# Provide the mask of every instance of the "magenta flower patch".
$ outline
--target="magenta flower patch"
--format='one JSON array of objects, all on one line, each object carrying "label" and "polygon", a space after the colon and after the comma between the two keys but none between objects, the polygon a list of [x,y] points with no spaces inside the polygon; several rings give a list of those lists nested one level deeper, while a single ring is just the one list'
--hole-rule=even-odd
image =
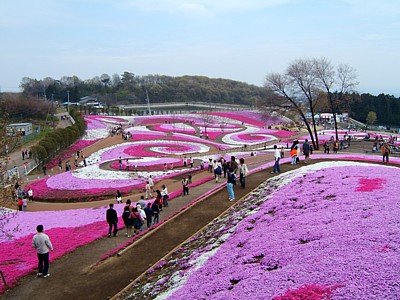
[{"label": "magenta flower patch", "polygon": [[367,178],[362,178],[358,180],[358,185],[355,191],[358,192],[370,192],[384,189],[384,184],[386,183],[386,179],[380,178],[371,178],[373,179]]}]

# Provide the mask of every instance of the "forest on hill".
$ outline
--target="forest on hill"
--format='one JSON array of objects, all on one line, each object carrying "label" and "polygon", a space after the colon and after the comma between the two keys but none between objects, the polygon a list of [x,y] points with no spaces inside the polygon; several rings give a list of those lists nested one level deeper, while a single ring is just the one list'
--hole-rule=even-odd
[{"label": "forest on hill", "polygon": [[366,119],[369,112],[375,112],[377,117],[376,124],[388,126],[388,127],[395,126],[400,126],[400,98],[397,98],[392,95],[382,94],[376,96],[366,93],[365,93],[358,96],[356,100],[351,102],[349,106],[350,108],[350,116],[357,120],[362,122],[366,122]]},{"label": "forest on hill", "polygon": [[69,96],[70,102],[78,102],[82,97],[89,96],[97,97],[99,101],[109,106],[107,107],[124,104],[141,104],[146,103],[147,92],[152,103],[175,102],[188,102],[199,101],[203,102],[232,104],[251,105],[258,99],[263,98],[264,88],[237,81],[220,78],[216,79],[203,76],[187,76],[175,77],[163,75],[155,75],[137,76],[129,72],[125,72],[120,77],[117,73],[110,77],[106,74],[86,80],[82,80],[75,76],[69,77],[62,77],[59,81],[48,77],[40,80],[24,77],[21,83],[21,87],[25,95],[49,99],[54,99],[63,102],[67,101]]}]

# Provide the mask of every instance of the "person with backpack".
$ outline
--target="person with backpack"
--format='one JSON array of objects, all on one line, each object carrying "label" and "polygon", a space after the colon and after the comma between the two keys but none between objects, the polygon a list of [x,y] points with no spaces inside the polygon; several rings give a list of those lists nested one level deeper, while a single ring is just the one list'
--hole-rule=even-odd
[{"label": "person with backpack", "polygon": [[390,146],[386,143],[384,143],[381,148],[382,153],[383,157],[383,161],[384,163],[386,158],[386,163],[390,162],[389,161],[389,155],[391,152]]},{"label": "person with backpack", "polygon": [[131,209],[132,208],[130,205],[126,205],[124,208],[124,210],[122,216],[123,221],[125,225],[126,232],[125,234],[128,238],[132,236],[132,231],[133,223],[131,217],[130,219]]},{"label": "person with backpack", "polygon": [[134,207],[133,206],[132,211],[130,215],[130,218],[132,221],[133,226],[134,230],[133,229],[134,234],[138,234],[140,233],[140,229],[142,226],[144,222],[144,221],[140,213],[137,208],[138,207]]}]

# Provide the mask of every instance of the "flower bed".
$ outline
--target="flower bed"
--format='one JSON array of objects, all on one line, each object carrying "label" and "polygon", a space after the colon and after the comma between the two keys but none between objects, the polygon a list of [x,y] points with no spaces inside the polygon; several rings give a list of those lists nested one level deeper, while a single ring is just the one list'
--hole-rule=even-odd
[{"label": "flower bed", "polygon": [[165,124],[160,124],[152,126],[152,129],[157,131],[168,132],[175,132],[187,134],[191,135],[195,135],[196,133],[195,128],[187,124],[183,123],[169,123]]},{"label": "flower bed", "polygon": [[53,167],[58,165],[58,163],[59,159],[63,160],[69,158],[74,159],[74,155],[76,154],[78,150],[81,150],[92,145],[98,141],[97,139],[93,140],[79,140],[69,147],[67,151],[53,159],[50,163],[47,164],[47,168],[53,168]]},{"label": "flower bed", "polygon": [[183,143],[183,142],[176,140],[149,140],[151,141],[131,142],[105,148],[93,154],[87,158],[88,163],[94,163],[100,161],[107,161],[117,159],[120,157],[123,159],[129,158],[151,156],[165,156],[173,154],[177,155],[181,155],[193,153],[203,153],[209,151],[209,147],[201,144],[187,141]]},{"label": "flower bed", "polygon": [[[16,212],[1,218],[3,230],[0,234],[0,268],[3,272],[7,283],[9,287],[14,286],[20,278],[36,271],[37,265],[37,256],[31,245],[31,241],[39,221],[44,225],[45,232],[50,236],[54,249],[50,256],[50,260],[53,261],[80,246],[84,245],[104,236],[107,233],[108,227],[105,221],[105,216],[106,206],[101,208],[59,211],[33,212]],[[2,284],[0,288],[0,293],[4,292],[5,288]],[[123,203],[119,205],[118,209],[122,210]],[[118,224],[123,224],[122,219]],[[102,228],[105,230],[98,230]]]},{"label": "flower bed", "polygon": [[240,122],[249,124],[253,126],[262,127],[268,126],[268,125],[284,123],[286,122],[285,120],[277,116],[265,115],[261,113],[250,111],[242,111],[238,112],[215,112],[209,113],[212,115],[240,121]]},{"label": "flower bed", "polygon": [[382,195],[395,195],[399,181],[399,168],[350,162],[330,162],[309,166],[274,177],[262,185],[237,206],[205,228],[203,232],[180,247],[172,256],[155,267],[148,270],[148,274],[133,286],[126,299],[142,298],[171,299],[244,299],[248,298],[261,299],[369,299],[372,294],[377,299],[395,299],[400,293],[398,269],[400,258],[400,246],[397,216],[400,212],[396,197],[382,197]]},{"label": "flower bed", "polygon": [[[160,158],[149,157],[141,158],[143,157],[138,157],[133,159],[128,159],[129,170],[133,170],[136,165],[138,171],[164,171],[164,163],[168,164],[167,165],[167,169],[170,169],[171,162],[174,166],[174,167],[178,167],[183,166],[183,159],[177,158],[164,157]],[[110,164],[111,168],[115,169],[119,169],[119,161],[115,161]],[[126,169],[126,160],[123,160],[122,169]]]},{"label": "flower bed", "polygon": [[246,144],[250,145],[268,142],[275,140],[276,140],[276,137],[266,133],[267,132],[269,131],[266,130],[253,127],[248,127],[243,131],[242,131],[225,135],[222,139],[223,142],[229,144],[237,144],[241,145]]}]

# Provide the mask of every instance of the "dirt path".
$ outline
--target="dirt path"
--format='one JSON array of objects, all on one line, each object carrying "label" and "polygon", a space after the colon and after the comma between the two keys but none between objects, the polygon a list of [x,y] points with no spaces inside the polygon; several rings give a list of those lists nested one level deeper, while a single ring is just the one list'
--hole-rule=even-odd
[{"label": "dirt path", "polygon": [[[18,286],[6,292],[1,298],[6,299],[72,299],[76,300],[85,299],[108,299],[117,293],[142,273],[150,266],[154,264],[169,252],[219,215],[234,203],[227,201],[227,190],[223,186],[220,190],[182,212],[159,228],[146,234],[141,238],[127,251],[121,256],[114,256],[97,265],[96,263],[102,255],[124,243],[127,240],[122,231],[116,238],[103,238],[84,246],[52,263],[50,269],[51,276],[47,279],[37,278],[33,275],[23,278]],[[169,207],[165,208],[161,216],[164,219],[195,199],[201,196],[217,185],[213,179],[203,184],[190,190],[190,195],[172,200]],[[270,168],[248,176],[246,183],[246,189],[235,188],[235,193],[238,200],[273,175]],[[246,161],[251,169],[259,165],[261,161],[272,161],[272,153],[265,156],[251,157]],[[280,167],[285,172],[303,166],[303,164],[295,165],[285,164]],[[169,186],[170,190],[180,189],[180,181],[171,179]],[[205,171],[195,174],[194,181],[211,174]],[[352,150],[361,153],[365,153],[364,145],[358,144]],[[106,232],[107,228],[98,228]]]}]

